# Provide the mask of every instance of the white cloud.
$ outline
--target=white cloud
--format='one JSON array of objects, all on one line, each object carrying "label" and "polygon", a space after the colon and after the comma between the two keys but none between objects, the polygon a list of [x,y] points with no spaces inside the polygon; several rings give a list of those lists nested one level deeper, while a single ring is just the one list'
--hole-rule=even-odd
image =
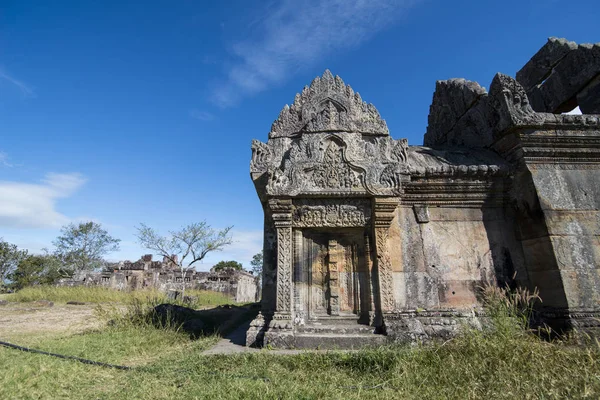
[{"label": "white cloud", "polygon": [[354,47],[359,45],[401,17],[417,0],[327,0],[284,0],[268,4],[263,15],[257,23],[258,28],[256,34],[247,39],[234,44],[233,53],[239,60],[228,68],[226,81],[214,88],[211,99],[218,106],[227,107],[236,103],[241,97],[254,94],[282,81],[288,76],[305,67],[312,65],[332,52]]},{"label": "white cloud", "polygon": [[56,210],[55,205],[57,199],[69,197],[79,189],[86,181],[84,177],[77,173],[62,174],[48,173],[42,183],[33,184],[9,181],[0,181],[0,223],[0,227],[9,228],[55,228],[68,223],[70,219]]},{"label": "white cloud", "polygon": [[210,121],[214,119],[214,115],[208,112],[195,109],[192,109],[189,114],[191,118],[197,119],[201,121]]},{"label": "white cloud", "polygon": [[35,97],[35,93],[33,89],[28,85],[21,81],[11,76],[4,71],[0,69],[0,78],[5,80],[7,81],[18,88],[25,97]]}]

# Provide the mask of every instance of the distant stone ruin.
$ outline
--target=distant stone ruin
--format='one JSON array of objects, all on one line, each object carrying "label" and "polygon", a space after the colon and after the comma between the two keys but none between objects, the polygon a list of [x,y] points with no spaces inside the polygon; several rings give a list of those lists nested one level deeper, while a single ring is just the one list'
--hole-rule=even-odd
[{"label": "distant stone ruin", "polygon": [[[257,302],[258,287],[257,278],[250,273],[242,270],[226,269],[218,271],[202,272],[191,270],[182,273],[179,267],[166,257],[162,261],[152,261],[152,255],[144,255],[137,262],[125,261],[110,265],[104,272],[85,272],[78,274],[71,279],[61,280],[59,284],[65,286],[102,286],[120,290],[137,290],[147,288],[152,288],[164,291],[180,291],[183,287],[187,288],[220,292],[230,297],[237,302]],[[177,256],[171,256],[173,260],[177,261]]]},{"label": "distant stone ruin", "polygon": [[[517,74],[517,79],[499,73],[494,77],[489,92],[474,82],[458,79],[437,82],[423,146],[408,146],[406,139],[393,139],[374,105],[368,104],[338,77],[327,71],[297,94],[291,107],[286,105],[272,126],[267,143],[253,140],[250,173],[264,210],[264,268],[261,310],[247,334],[247,345],[283,347],[354,347],[391,341],[402,342],[453,336],[462,321],[477,326],[481,312],[481,285],[538,288],[542,300],[537,317],[557,330],[576,328],[594,333],[600,325],[600,114],[599,101],[600,45],[580,45],[553,38]],[[578,105],[584,115],[563,115]]]}]

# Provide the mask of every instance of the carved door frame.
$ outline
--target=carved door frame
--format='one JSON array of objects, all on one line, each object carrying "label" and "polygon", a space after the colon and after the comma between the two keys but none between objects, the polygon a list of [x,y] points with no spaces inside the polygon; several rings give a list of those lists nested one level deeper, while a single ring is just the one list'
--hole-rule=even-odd
[{"label": "carved door frame", "polygon": [[[339,315],[356,315],[357,319],[363,318],[369,314],[373,307],[371,280],[369,245],[365,240],[368,231],[367,227],[357,228],[298,228],[294,230],[294,313],[298,321],[316,320]],[[320,270],[322,275],[320,283],[314,282],[315,276]],[[343,289],[339,286],[343,283],[347,284]],[[321,287],[321,294],[316,294]],[[350,251],[350,259],[347,258]]]}]

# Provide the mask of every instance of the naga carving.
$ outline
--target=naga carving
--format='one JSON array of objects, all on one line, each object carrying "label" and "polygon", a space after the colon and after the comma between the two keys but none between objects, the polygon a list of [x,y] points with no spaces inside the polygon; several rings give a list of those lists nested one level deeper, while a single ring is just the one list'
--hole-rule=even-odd
[{"label": "naga carving", "polygon": [[522,85],[510,76],[498,73],[494,78],[490,87],[489,97],[491,106],[495,115],[495,131],[500,132],[513,125],[530,124],[536,124],[543,123],[545,119],[544,114],[536,113],[531,106],[526,92]]},{"label": "naga carving", "polygon": [[250,165],[251,172],[262,172],[266,171],[269,163],[271,159],[271,151],[268,145],[257,140],[253,138],[252,145],[252,152],[251,167]]}]

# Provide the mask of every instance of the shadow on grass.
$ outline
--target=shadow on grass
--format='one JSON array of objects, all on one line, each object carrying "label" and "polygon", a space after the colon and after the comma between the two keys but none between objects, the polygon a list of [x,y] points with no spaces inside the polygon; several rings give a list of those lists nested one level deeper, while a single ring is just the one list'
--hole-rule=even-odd
[{"label": "shadow on grass", "polygon": [[[175,304],[165,303],[158,305],[151,309],[146,317],[148,321],[158,328],[173,327],[188,334],[191,339],[197,339],[201,337],[215,335],[225,336],[243,325],[247,325],[246,332],[250,325],[250,321],[256,317],[259,311],[258,304],[253,304],[240,306],[232,305],[217,306],[211,309],[198,310]],[[235,343],[245,345],[245,335],[244,337],[244,343]]]}]

